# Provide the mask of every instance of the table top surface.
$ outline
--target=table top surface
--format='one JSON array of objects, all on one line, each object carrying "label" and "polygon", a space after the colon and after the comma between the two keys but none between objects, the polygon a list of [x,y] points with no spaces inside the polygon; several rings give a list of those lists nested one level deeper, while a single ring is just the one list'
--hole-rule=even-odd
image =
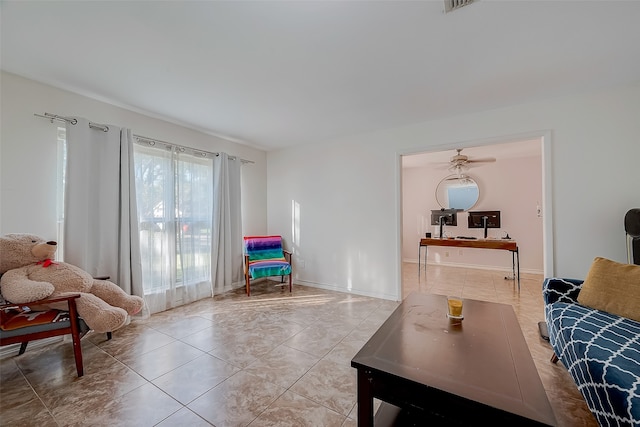
[{"label": "table top surface", "polygon": [[502,410],[550,425],[555,425],[555,418],[513,309],[510,305],[465,299],[463,310],[464,320],[459,324],[453,324],[446,316],[447,304],[445,296],[417,293],[412,293],[401,304],[352,360],[352,367],[388,373],[412,382],[424,385]]},{"label": "table top surface", "polygon": [[422,238],[420,241],[420,246],[443,246],[466,247],[477,248],[496,249],[500,249],[514,251],[518,249],[516,241],[509,239],[471,239],[449,238]]}]

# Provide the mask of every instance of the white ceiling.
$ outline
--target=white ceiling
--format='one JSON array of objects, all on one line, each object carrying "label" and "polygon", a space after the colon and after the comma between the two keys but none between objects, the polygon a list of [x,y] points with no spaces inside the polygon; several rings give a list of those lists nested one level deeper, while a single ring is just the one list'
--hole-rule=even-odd
[{"label": "white ceiling", "polygon": [[[137,111],[267,150],[321,142],[341,137],[467,112],[477,111],[640,80],[640,1],[503,1],[481,0],[451,13],[443,13],[443,1],[267,1],[157,1],[1,1],[1,66],[4,70]],[[82,111],[54,111],[58,114],[82,115]]]}]

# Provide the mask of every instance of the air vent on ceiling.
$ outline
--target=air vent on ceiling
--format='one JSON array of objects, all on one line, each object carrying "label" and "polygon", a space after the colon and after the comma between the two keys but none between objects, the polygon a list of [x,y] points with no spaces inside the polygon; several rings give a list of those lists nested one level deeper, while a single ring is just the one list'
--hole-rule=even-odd
[{"label": "air vent on ceiling", "polygon": [[444,0],[445,9],[445,13],[453,11],[458,9],[464,6],[471,4],[475,0]]}]

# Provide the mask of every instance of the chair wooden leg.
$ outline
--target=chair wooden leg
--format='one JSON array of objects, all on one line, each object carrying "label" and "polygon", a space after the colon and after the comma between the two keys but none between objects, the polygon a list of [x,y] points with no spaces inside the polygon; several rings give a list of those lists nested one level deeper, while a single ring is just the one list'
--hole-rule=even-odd
[{"label": "chair wooden leg", "polygon": [[247,296],[250,296],[250,284],[249,275],[247,274],[245,274],[246,286],[246,292]]},{"label": "chair wooden leg", "polygon": [[22,342],[19,351],[18,355],[22,355],[26,350],[28,343],[28,341],[24,342]]},{"label": "chair wooden leg", "polygon": [[290,273],[289,276],[289,288],[291,294],[292,291],[292,273]]},{"label": "chair wooden leg", "polygon": [[556,354],[554,353],[556,352],[554,352],[551,358],[551,362],[555,364],[557,363],[559,359],[558,358]]}]

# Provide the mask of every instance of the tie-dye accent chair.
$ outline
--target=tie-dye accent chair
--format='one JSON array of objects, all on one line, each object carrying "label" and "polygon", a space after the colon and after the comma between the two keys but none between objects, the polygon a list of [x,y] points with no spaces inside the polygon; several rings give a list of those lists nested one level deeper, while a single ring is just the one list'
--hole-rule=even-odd
[{"label": "tie-dye accent chair", "polygon": [[283,250],[281,236],[244,236],[244,268],[246,284],[246,293],[250,297],[250,279],[273,276],[281,276],[281,282],[284,282],[284,276],[289,276],[289,290],[292,291],[292,265],[291,252]]}]

